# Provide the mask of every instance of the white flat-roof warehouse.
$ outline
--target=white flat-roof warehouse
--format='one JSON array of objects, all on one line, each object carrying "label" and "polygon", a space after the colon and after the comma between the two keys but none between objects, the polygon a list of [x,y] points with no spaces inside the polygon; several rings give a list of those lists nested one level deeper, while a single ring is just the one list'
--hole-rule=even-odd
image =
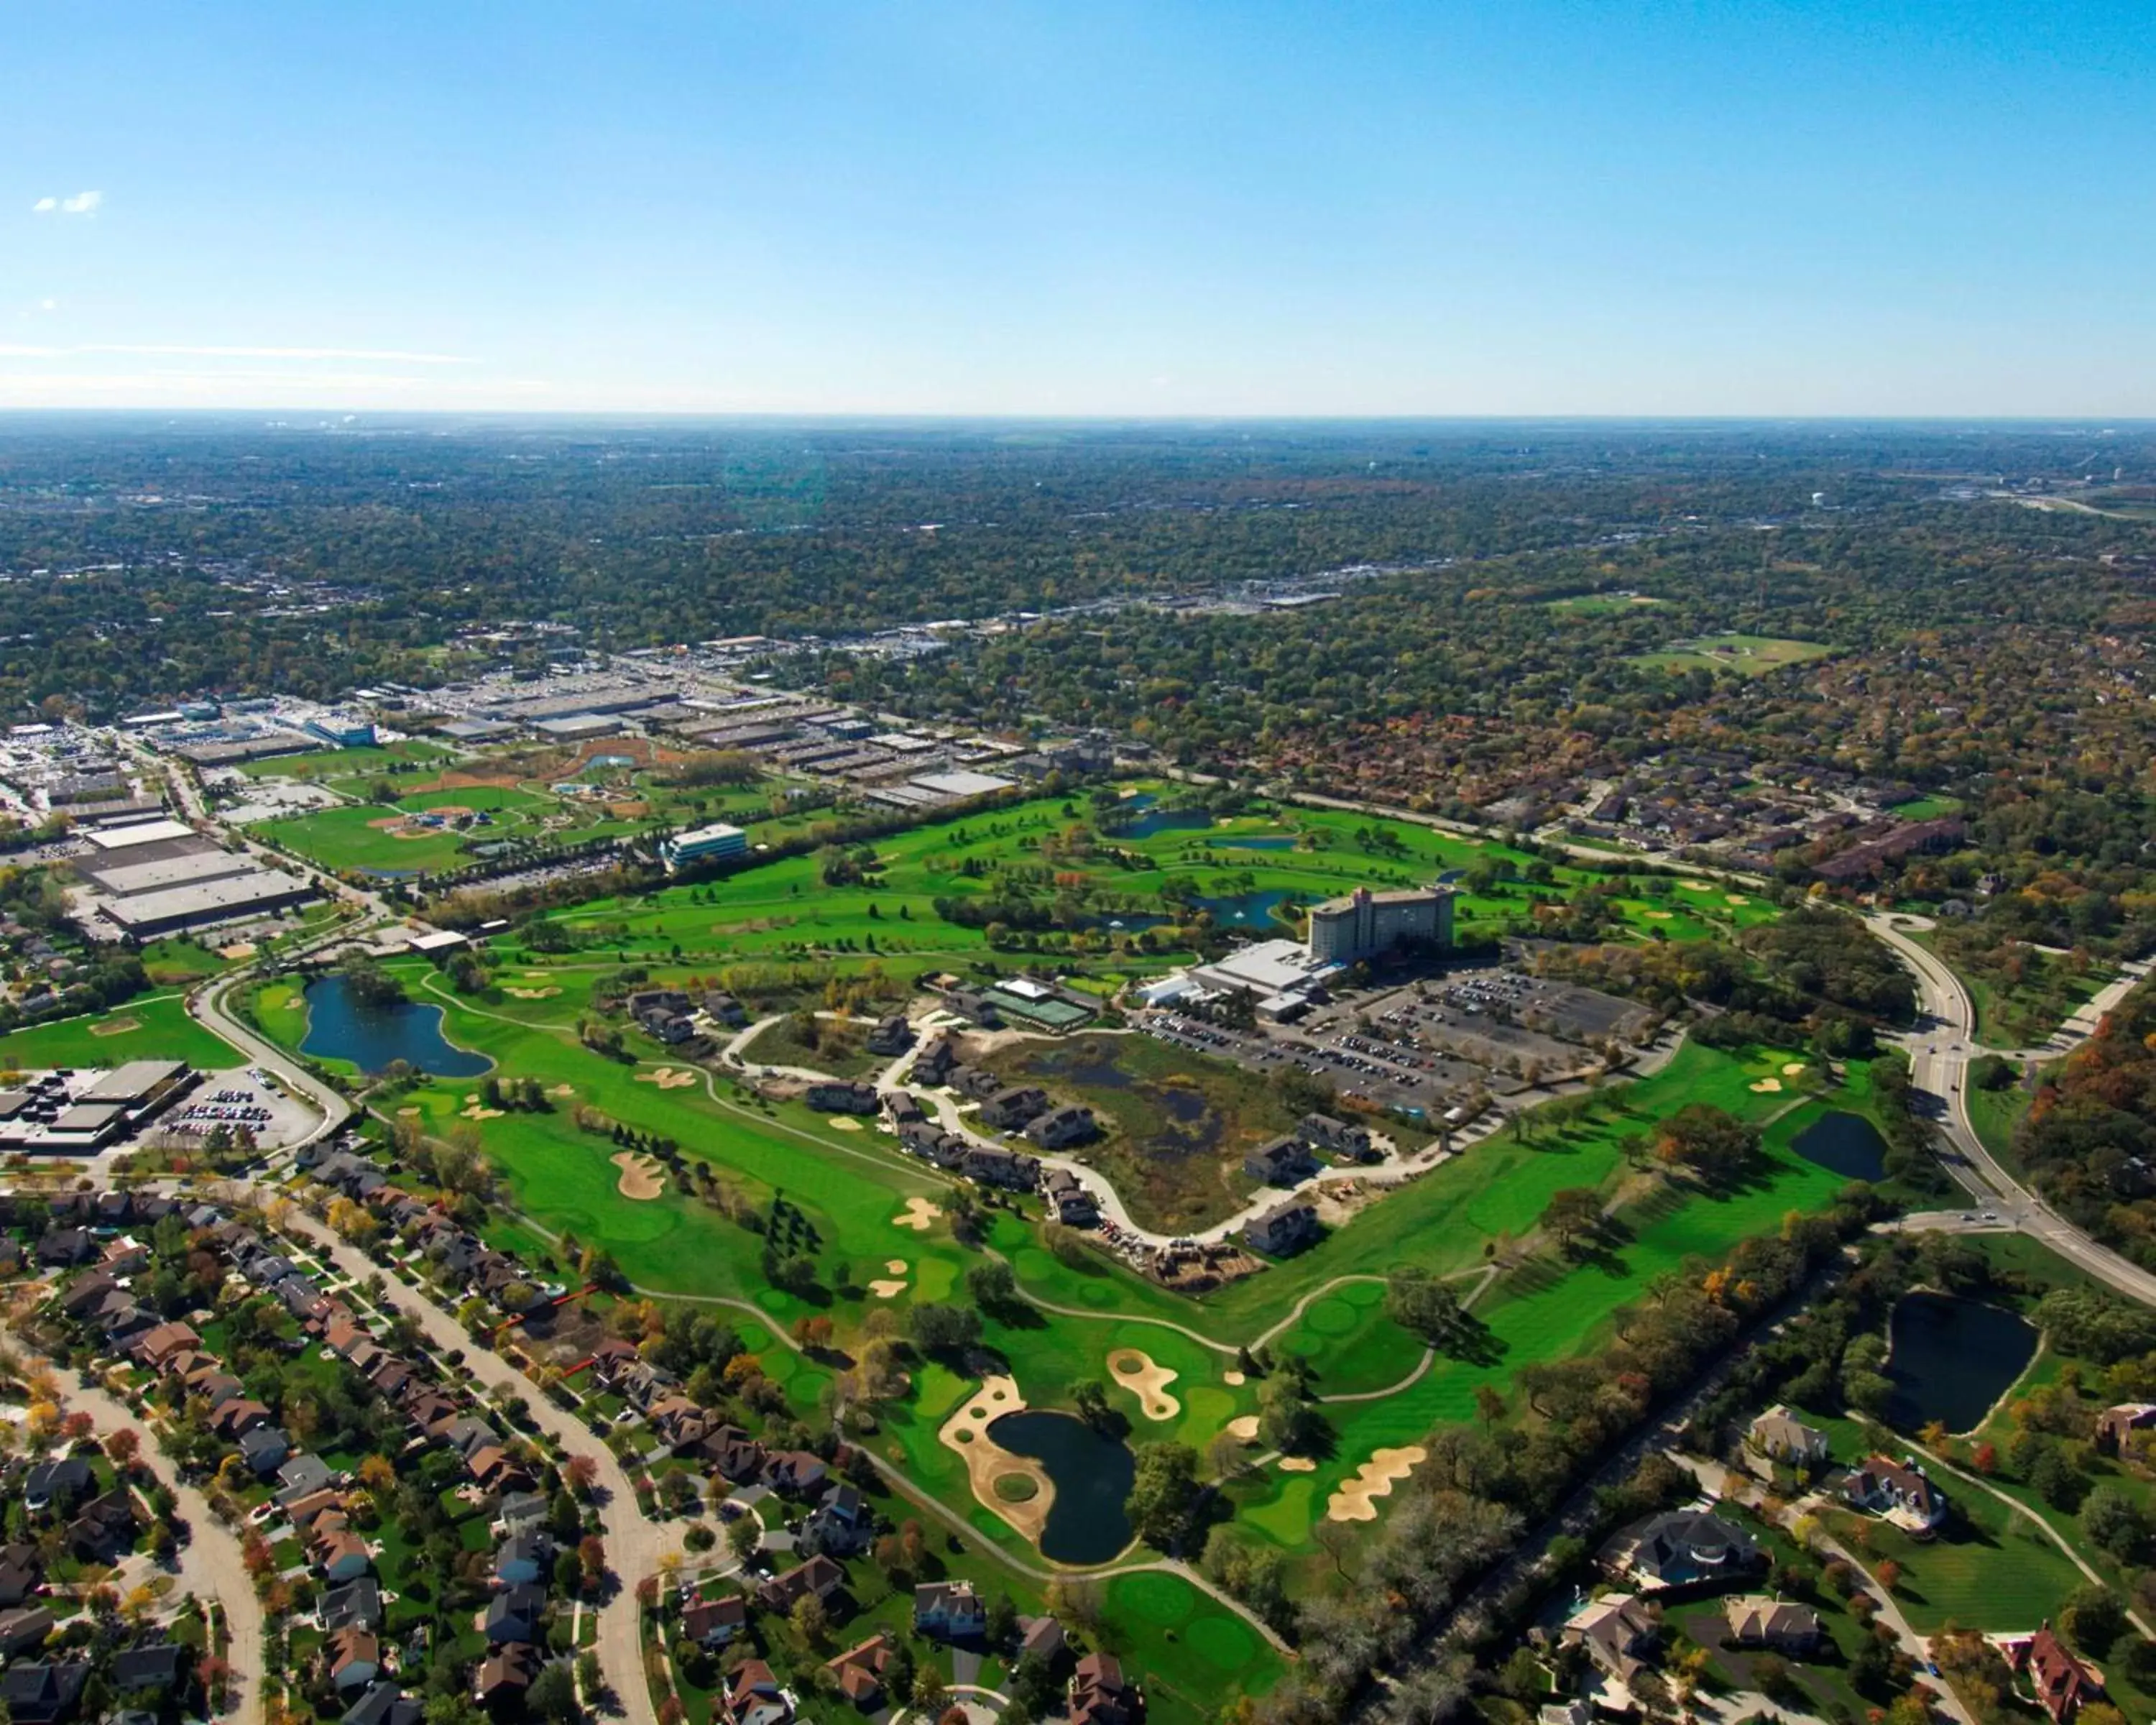
[{"label": "white flat-roof warehouse", "polygon": [[145,938],[191,927],[254,915],[264,915],[307,901],[316,896],[316,889],[305,880],[277,870],[253,870],[232,878],[198,882],[104,901],[100,907],[105,916],[130,934]]},{"label": "white flat-roof warehouse", "polygon": [[197,837],[196,830],[180,821],[167,819],[86,832],[83,836],[100,850],[109,851],[124,850],[150,843],[166,842]]},{"label": "white flat-roof warehouse", "polygon": [[256,871],[258,865],[248,855],[213,850],[140,862],[83,870],[104,892],[120,897],[131,897],[176,887],[235,877]]}]

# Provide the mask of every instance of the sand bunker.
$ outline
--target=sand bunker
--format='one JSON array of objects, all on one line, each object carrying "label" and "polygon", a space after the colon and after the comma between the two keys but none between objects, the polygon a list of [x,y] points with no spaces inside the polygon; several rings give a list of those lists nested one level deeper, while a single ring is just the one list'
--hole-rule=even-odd
[{"label": "sand bunker", "polygon": [[659,1199],[665,1192],[665,1182],[656,1159],[647,1154],[623,1151],[609,1159],[621,1172],[616,1189],[631,1200],[645,1201]]},{"label": "sand bunker", "polygon": [[906,1291],[908,1285],[904,1280],[874,1279],[867,1285],[873,1297],[884,1300],[895,1299]]},{"label": "sand bunker", "polygon": [[565,1098],[573,1096],[576,1093],[574,1086],[564,1083],[552,1087],[547,1094],[557,1098]]},{"label": "sand bunker", "polygon": [[459,1111],[461,1117],[475,1121],[482,1121],[495,1118],[503,1117],[504,1111],[499,1109],[489,1108],[475,1102],[468,1105]]},{"label": "sand bunker", "polygon": [[1277,1465],[1282,1471],[1305,1473],[1315,1471],[1317,1465],[1314,1458],[1289,1455],[1281,1457]]},{"label": "sand bunker", "polygon": [[1782,1069],[1783,1076],[1792,1077],[1801,1076],[1807,1069],[1804,1062],[1791,1062],[1784,1065]]},{"label": "sand bunker", "polygon": [[1353,1479],[1344,1481],[1328,1499],[1327,1517],[1334,1522],[1370,1522],[1378,1517],[1374,1499],[1389,1495],[1397,1482],[1406,1478],[1414,1466],[1428,1458],[1425,1448],[1419,1445],[1393,1449],[1377,1449]]},{"label": "sand bunker", "polygon": [[1223,1373],[1223,1382],[1231,1387],[1241,1387],[1247,1382],[1246,1375],[1240,1370],[1230,1369]]},{"label": "sand bunker", "polygon": [[1255,1442],[1258,1436],[1260,1422],[1259,1415],[1250,1414],[1239,1417],[1229,1422],[1224,1429],[1227,1434],[1245,1443]]},{"label": "sand bunker", "polygon": [[1732,894],[1726,896],[1726,902],[1732,906],[1742,906],[1748,905],[1750,901],[1748,896]]},{"label": "sand bunker", "polygon": [[102,1021],[90,1027],[90,1034],[95,1036],[107,1037],[126,1034],[141,1029],[141,1020],[131,1016]]},{"label": "sand bunker", "polygon": [[539,999],[557,996],[563,991],[557,986],[549,985],[537,988],[511,986],[505,988],[504,992],[511,997],[526,999]]},{"label": "sand bunker", "polygon": [[1665,910],[1650,910],[1643,912],[1644,916],[1650,920],[1673,920],[1675,912]]},{"label": "sand bunker", "polygon": [[1696,892],[1707,892],[1713,890],[1710,883],[1689,880],[1681,880],[1677,883],[1680,890]]},{"label": "sand bunker", "polygon": [[907,1261],[902,1259],[894,1258],[886,1260],[885,1268],[887,1273],[893,1276],[898,1276],[905,1274],[907,1269]]},{"label": "sand bunker", "polygon": [[864,1129],[862,1122],[857,1118],[848,1117],[833,1117],[827,1119],[827,1125],[833,1129],[850,1132],[857,1132]]},{"label": "sand bunker", "polygon": [[1753,1093],[1778,1093],[1784,1088],[1779,1078],[1768,1077],[1752,1083],[1748,1087]]},{"label": "sand bunker", "polygon": [[906,1210],[892,1220],[894,1226],[926,1232],[934,1219],[942,1214],[941,1209],[923,1197],[916,1196],[907,1199]]},{"label": "sand bunker", "polygon": [[218,948],[218,956],[228,961],[240,961],[254,957],[258,949],[255,942],[241,942]]},{"label": "sand bunker", "polygon": [[396,1111],[400,1117],[418,1117],[422,1111],[416,1106],[405,1106]]},{"label": "sand bunker", "polygon": [[[963,1458],[975,1498],[1029,1540],[1037,1542],[1055,1496],[1053,1484],[1039,1462],[1002,1449],[988,1435],[988,1425],[1006,1414],[1024,1410],[1025,1404],[1014,1380],[1007,1375],[986,1378],[978,1390],[962,1402],[939,1431],[939,1440]],[[1024,1502],[1013,1502],[996,1492],[996,1480],[1015,1474],[1034,1481],[1037,1491]]]},{"label": "sand bunker", "polygon": [[663,1090],[685,1087],[696,1083],[696,1075],[691,1071],[662,1065],[648,1073],[640,1072],[636,1075],[636,1081],[653,1084]]},{"label": "sand bunker", "polygon": [[1153,1421],[1167,1420],[1178,1415],[1182,1409],[1178,1399],[1166,1393],[1166,1388],[1179,1373],[1159,1366],[1145,1353],[1133,1348],[1122,1348],[1109,1353],[1106,1362],[1116,1381],[1137,1394],[1144,1416]]}]

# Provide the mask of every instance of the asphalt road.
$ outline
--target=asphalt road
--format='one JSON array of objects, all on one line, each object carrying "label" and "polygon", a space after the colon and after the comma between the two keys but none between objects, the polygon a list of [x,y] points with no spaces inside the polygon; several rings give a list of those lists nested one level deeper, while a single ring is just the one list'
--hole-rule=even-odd
[{"label": "asphalt road", "polygon": [[[1938,1099],[1943,1106],[1941,1123],[1959,1160],[1947,1166],[1969,1194],[1981,1228],[1986,1213],[1997,1216],[1998,1223],[2036,1239],[2078,1268],[2128,1296],[2156,1307],[2156,1278],[2051,1211],[1988,1152],[1969,1119],[1967,1101],[1969,1066],[1989,1051],[1975,1043],[1976,1014],[1968,990],[1948,966],[1916,941],[1889,915],[1876,912],[1866,918],[1872,931],[1903,959],[1919,982],[1920,1023],[1902,1041],[1910,1055],[1914,1087]],[[2092,1029],[2102,1012],[2085,1009],[2043,1051],[2046,1058],[2068,1052]],[[2091,1006],[2113,1004],[2140,977],[2129,973]],[[1958,1220],[1944,1225],[1966,1230],[1970,1224]]]}]

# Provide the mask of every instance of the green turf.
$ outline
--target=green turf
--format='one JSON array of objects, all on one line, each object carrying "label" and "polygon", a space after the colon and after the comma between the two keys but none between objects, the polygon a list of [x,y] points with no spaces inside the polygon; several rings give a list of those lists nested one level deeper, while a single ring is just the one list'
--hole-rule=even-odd
[{"label": "green turf", "polygon": [[1715,635],[1676,643],[1666,649],[1637,656],[1631,662],[1646,668],[1679,671],[1697,669],[1729,672],[1745,677],[1763,675],[1783,668],[1827,656],[1836,649],[1827,644],[1789,639],[1736,634]]},{"label": "green turf", "polygon": [[136,1059],[170,1059],[216,1070],[243,1066],[248,1063],[237,1050],[189,1018],[178,994],[147,995],[101,1015],[80,1017],[20,1029],[0,1036],[0,1069],[36,1070],[54,1067],[110,1068]]}]

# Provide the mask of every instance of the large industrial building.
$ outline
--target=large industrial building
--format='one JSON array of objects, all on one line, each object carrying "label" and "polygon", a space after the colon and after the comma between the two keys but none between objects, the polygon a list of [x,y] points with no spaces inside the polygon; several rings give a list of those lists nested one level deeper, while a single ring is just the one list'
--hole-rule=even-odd
[{"label": "large industrial building", "polygon": [[33,1079],[22,1089],[0,1091],[0,1148],[56,1153],[95,1153],[124,1135],[140,1131],[198,1083],[200,1075],[180,1062],[140,1060],[104,1073],[53,1074]]},{"label": "large industrial building", "polygon": [[270,915],[316,897],[318,890],[304,878],[264,866],[246,853],[226,851],[179,820],[156,819],[85,834],[95,850],[74,865],[90,890],[78,903],[84,914],[126,937],[144,941],[211,925]]},{"label": "large industrial building", "polygon": [[1441,949],[1452,942],[1453,894],[1440,886],[1380,893],[1360,886],[1353,894],[1319,904],[1310,913],[1307,952],[1312,962],[1348,966],[1382,954],[1407,943]]}]

